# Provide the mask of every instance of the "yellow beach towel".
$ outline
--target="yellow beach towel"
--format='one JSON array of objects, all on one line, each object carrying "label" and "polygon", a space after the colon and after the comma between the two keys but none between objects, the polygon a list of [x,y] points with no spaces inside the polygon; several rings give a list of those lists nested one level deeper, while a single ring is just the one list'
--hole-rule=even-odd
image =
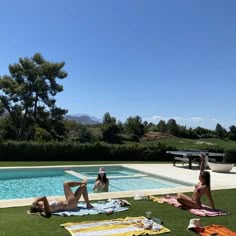
[{"label": "yellow beach towel", "polygon": [[157,197],[150,195],[148,195],[148,199],[152,201],[160,203],[164,203],[163,198],[164,197],[159,197],[155,196]]},{"label": "yellow beach towel", "polygon": [[171,231],[163,226],[158,230],[148,230],[143,228],[143,223],[147,220],[146,218],[141,216],[142,217],[132,217],[120,218],[111,220],[95,221],[88,221],[77,223],[73,222],[67,223],[60,225],[62,226],[70,232],[72,236],[125,236],[142,235],[149,234],[147,235],[152,235],[170,232]]}]

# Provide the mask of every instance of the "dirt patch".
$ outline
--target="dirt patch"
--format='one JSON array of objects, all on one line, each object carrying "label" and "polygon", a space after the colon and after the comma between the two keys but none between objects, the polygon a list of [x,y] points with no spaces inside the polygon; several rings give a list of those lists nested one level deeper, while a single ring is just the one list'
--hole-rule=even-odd
[{"label": "dirt patch", "polygon": [[201,144],[212,145],[216,145],[214,143],[202,141],[198,141],[194,143],[201,145]]},{"label": "dirt patch", "polygon": [[150,141],[157,140],[166,138],[175,137],[173,136],[172,135],[159,132],[149,132],[145,134],[144,135],[143,140],[148,141]]}]

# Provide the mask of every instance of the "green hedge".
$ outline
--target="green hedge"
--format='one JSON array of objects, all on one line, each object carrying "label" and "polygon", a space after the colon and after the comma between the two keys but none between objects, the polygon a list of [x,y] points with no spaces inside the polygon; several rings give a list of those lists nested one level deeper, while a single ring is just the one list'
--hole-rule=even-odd
[{"label": "green hedge", "polygon": [[[18,142],[10,141],[8,142],[0,143],[0,161],[172,161],[172,156],[166,154],[166,150],[177,150],[173,147],[162,143],[152,144],[133,143],[129,144],[117,144],[95,143],[82,144],[74,143],[52,142],[53,143],[25,142]],[[236,149],[225,151],[225,156],[224,161],[229,162],[236,163]],[[216,150],[208,150],[212,152]]]},{"label": "green hedge", "polygon": [[225,153],[224,162],[233,163],[235,163],[236,165],[236,149],[228,149],[230,150],[226,150]]},{"label": "green hedge", "polygon": [[22,142],[10,142],[0,143],[0,161],[171,161],[172,157],[165,154],[166,150],[173,150],[173,148],[164,144],[159,143],[155,145],[131,144],[124,144],[120,145],[114,144],[96,143],[92,144],[60,143],[61,142],[53,143]]}]

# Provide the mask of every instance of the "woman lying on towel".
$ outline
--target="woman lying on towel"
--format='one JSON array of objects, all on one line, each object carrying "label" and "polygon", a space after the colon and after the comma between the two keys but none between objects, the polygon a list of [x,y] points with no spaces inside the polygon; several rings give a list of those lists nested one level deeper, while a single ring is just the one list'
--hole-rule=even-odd
[{"label": "woman lying on towel", "polygon": [[201,208],[201,202],[200,200],[203,194],[206,194],[207,198],[208,197],[210,204],[213,209],[215,208],[213,198],[212,200],[210,185],[210,174],[208,171],[204,171],[205,159],[205,154],[201,153],[200,154],[201,161],[200,166],[200,168],[199,183],[195,185],[195,188],[191,198],[190,197],[184,194],[180,193],[177,196],[177,200],[183,207],[192,208],[198,209]]},{"label": "woman lying on towel", "polygon": [[[36,198],[36,199],[32,204],[30,209],[30,213],[38,213],[42,214],[49,215],[54,212],[62,210],[72,210],[77,208],[77,206],[79,199],[80,199],[82,195],[89,209],[93,207],[90,203],[88,196],[87,187],[87,180],[85,180],[81,182],[65,182],[64,185],[65,200],[64,201],[58,200],[48,200],[47,196]],[[71,187],[77,187],[75,186],[79,186],[77,189],[74,193],[71,189]]]}]

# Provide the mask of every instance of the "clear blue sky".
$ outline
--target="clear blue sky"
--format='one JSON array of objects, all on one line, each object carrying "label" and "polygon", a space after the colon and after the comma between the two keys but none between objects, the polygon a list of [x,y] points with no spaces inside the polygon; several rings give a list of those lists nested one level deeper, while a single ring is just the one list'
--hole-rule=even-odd
[{"label": "clear blue sky", "polygon": [[93,0],[0,0],[0,7],[0,75],[9,74],[8,65],[18,62],[19,57],[32,57],[34,53],[40,52],[46,60],[57,62],[62,61],[66,63],[64,68],[68,73],[68,77],[59,83],[64,85],[64,90],[57,98],[57,105],[68,109],[70,114],[88,114],[101,119],[106,111],[119,120],[124,121],[130,116],[140,115],[143,120],[156,123],[161,119],[167,121],[173,117],[178,124],[194,127],[198,126],[213,129],[218,122],[225,128],[236,124],[236,24],[236,0],[230,0]]}]

